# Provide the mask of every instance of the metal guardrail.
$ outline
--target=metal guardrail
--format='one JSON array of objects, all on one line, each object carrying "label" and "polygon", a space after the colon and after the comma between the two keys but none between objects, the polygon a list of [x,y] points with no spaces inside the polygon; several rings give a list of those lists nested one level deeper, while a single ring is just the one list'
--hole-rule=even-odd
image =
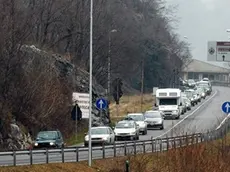
[{"label": "metal guardrail", "polygon": [[[104,145],[100,147],[92,147],[92,155],[93,159],[98,159],[98,158],[102,159],[110,157],[125,156],[133,154],[145,153],[150,152],[159,152],[166,151],[172,148],[184,147],[192,144],[196,144],[223,138],[227,131],[229,130],[230,126],[230,121],[228,117],[224,124],[217,129],[209,132],[203,133],[196,133],[192,134],[173,137],[157,138],[158,139],[144,140],[136,141],[132,142],[116,143],[112,145]],[[14,151],[0,152],[0,160],[0,165],[14,165],[12,166],[22,165],[26,165],[24,164],[30,165],[39,163],[66,162],[77,162],[87,160],[88,154],[88,147],[76,147],[74,148],[51,149],[41,150],[24,150]],[[4,164],[1,161],[1,159],[5,159],[2,157],[7,157],[7,155],[9,160]],[[59,159],[50,159],[51,154],[52,156],[56,155]],[[37,156],[41,156],[39,162]],[[21,158],[24,156],[24,159]]]},{"label": "metal guardrail", "polygon": [[219,86],[230,87],[230,82],[218,81],[211,81],[212,86]]}]

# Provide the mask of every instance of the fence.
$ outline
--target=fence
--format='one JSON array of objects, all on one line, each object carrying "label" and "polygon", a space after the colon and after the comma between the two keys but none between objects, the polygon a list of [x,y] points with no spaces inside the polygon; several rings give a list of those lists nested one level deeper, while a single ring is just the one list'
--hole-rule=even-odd
[{"label": "fence", "polygon": [[[139,141],[118,143],[111,145],[106,146],[104,145],[100,147],[93,147],[92,152],[92,159],[102,159],[110,157],[126,156],[127,155],[144,153],[151,152],[159,152],[166,151],[172,148],[176,148],[185,146],[214,140],[218,139],[223,138],[230,127],[230,121],[228,117],[225,121],[218,129],[205,133],[186,134],[182,136],[170,137]],[[89,159],[88,158],[88,148],[82,147],[74,147],[76,148],[71,148],[39,150],[24,150],[14,151],[0,152],[0,165],[8,166],[27,165],[57,162],[77,162]]]}]

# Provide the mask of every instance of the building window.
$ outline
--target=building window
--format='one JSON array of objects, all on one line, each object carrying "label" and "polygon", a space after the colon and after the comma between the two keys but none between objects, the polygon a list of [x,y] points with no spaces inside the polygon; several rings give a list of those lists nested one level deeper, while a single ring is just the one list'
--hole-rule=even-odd
[{"label": "building window", "polygon": [[194,73],[192,72],[188,72],[188,79],[193,79],[194,75]]},{"label": "building window", "polygon": [[194,73],[194,78],[192,79],[199,80],[199,73]]}]

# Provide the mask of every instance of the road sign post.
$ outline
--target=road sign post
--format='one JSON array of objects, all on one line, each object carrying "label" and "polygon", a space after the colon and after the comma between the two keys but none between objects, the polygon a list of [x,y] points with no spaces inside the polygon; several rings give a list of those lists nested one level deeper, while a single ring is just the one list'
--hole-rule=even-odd
[{"label": "road sign post", "polygon": [[223,62],[230,62],[230,42],[226,41],[209,41],[208,44],[208,54],[207,59],[208,61]]},{"label": "road sign post", "polygon": [[[227,116],[230,112],[230,102],[224,102],[222,105],[222,110]],[[225,128],[225,139],[226,139],[228,131],[228,125],[225,123],[224,122]],[[226,121],[228,122],[228,118]]]}]

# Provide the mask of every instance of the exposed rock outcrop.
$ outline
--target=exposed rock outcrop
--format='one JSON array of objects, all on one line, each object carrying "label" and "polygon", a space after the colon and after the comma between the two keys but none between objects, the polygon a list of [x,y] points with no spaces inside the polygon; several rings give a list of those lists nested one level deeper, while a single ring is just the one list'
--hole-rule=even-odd
[{"label": "exposed rock outcrop", "polygon": [[32,145],[32,140],[30,134],[27,133],[27,134],[23,132],[17,124],[12,123],[11,125],[10,123],[11,132],[9,133],[7,138],[3,138],[1,132],[0,135],[0,145],[6,150],[11,150],[26,149],[30,148],[31,143]]},{"label": "exposed rock outcrop", "polygon": [[[51,64],[53,64],[53,66],[60,76],[61,77],[69,78],[67,79],[71,82],[72,82],[73,87],[73,91],[82,92],[84,93],[89,92],[89,73],[79,67],[77,67],[64,57],[58,54],[50,54],[44,51],[40,50],[33,45],[31,46],[26,45],[22,46],[21,50],[26,53],[28,57],[32,58],[37,57],[42,58]],[[105,90],[102,86],[97,83],[95,79],[93,79],[93,99],[92,120],[92,125],[94,126],[103,125],[107,125],[109,122],[109,117],[106,110],[102,110],[101,115],[100,112],[96,107],[95,104],[96,99],[100,97],[105,97]]]}]

